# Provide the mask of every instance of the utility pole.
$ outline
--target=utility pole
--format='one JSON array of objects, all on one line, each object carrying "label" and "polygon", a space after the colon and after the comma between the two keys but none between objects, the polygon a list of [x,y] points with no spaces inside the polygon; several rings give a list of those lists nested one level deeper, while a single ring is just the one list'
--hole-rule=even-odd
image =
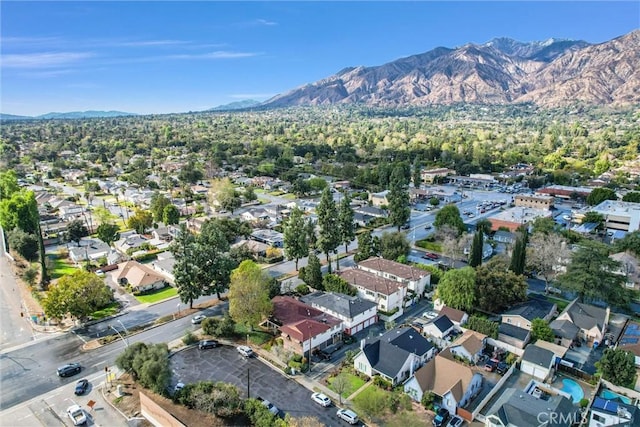
[{"label": "utility pole", "polygon": [[250,367],[248,367],[247,372],[247,398],[250,398]]}]

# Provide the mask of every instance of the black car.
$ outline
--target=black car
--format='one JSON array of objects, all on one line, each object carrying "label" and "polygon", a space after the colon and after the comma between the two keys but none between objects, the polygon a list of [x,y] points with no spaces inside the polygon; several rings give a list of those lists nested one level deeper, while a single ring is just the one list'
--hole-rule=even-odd
[{"label": "black car", "polygon": [[205,349],[214,348],[218,346],[219,344],[219,342],[215,340],[202,340],[204,341],[200,341],[198,347],[200,349]]},{"label": "black car", "polygon": [[75,389],[75,394],[77,395],[81,395],[85,393],[88,387],[89,383],[90,382],[86,379],[82,379],[77,382]]},{"label": "black car", "polygon": [[501,375],[504,375],[507,371],[509,369],[509,365],[505,362],[499,362],[496,368],[496,372]]},{"label": "black car", "polygon": [[81,372],[81,367],[79,363],[72,363],[59,367],[57,370],[57,375],[60,377],[66,377],[74,375],[80,372]]}]

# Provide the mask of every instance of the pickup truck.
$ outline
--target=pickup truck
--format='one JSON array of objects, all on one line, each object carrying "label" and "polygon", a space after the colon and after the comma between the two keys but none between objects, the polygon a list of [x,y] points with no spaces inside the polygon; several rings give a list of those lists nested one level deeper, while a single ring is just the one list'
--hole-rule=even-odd
[{"label": "pickup truck", "polygon": [[82,408],[78,405],[72,405],[67,409],[67,413],[70,418],[75,426],[78,426],[86,424],[87,418]]},{"label": "pickup truck", "polygon": [[257,400],[261,402],[261,404],[267,408],[273,415],[278,416],[279,412],[279,409],[273,404],[267,400],[264,399],[260,397],[257,397]]}]

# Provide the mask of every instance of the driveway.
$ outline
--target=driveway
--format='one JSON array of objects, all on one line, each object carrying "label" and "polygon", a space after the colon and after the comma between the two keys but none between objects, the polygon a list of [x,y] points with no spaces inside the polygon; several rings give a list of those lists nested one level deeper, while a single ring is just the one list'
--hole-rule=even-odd
[{"label": "driveway", "polygon": [[196,347],[189,348],[175,354],[171,359],[171,367],[173,374],[171,389],[180,381],[186,384],[205,380],[226,382],[236,385],[239,389],[242,396],[261,397],[271,402],[283,411],[294,417],[309,416],[316,417],[327,426],[335,426],[343,424],[336,417],[336,407],[323,408],[310,400],[311,391],[268,366],[258,358],[252,358],[246,359],[239,354],[234,346],[221,346],[213,349],[200,350]]}]

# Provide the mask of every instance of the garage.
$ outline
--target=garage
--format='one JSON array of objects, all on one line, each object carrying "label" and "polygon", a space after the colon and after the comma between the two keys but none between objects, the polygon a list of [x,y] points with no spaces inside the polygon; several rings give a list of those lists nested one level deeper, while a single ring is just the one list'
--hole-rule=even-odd
[{"label": "garage", "polygon": [[547,349],[539,347],[535,345],[528,345],[524,352],[520,370],[524,373],[528,374],[541,381],[545,380],[550,376],[554,361],[556,357],[554,353]]}]

